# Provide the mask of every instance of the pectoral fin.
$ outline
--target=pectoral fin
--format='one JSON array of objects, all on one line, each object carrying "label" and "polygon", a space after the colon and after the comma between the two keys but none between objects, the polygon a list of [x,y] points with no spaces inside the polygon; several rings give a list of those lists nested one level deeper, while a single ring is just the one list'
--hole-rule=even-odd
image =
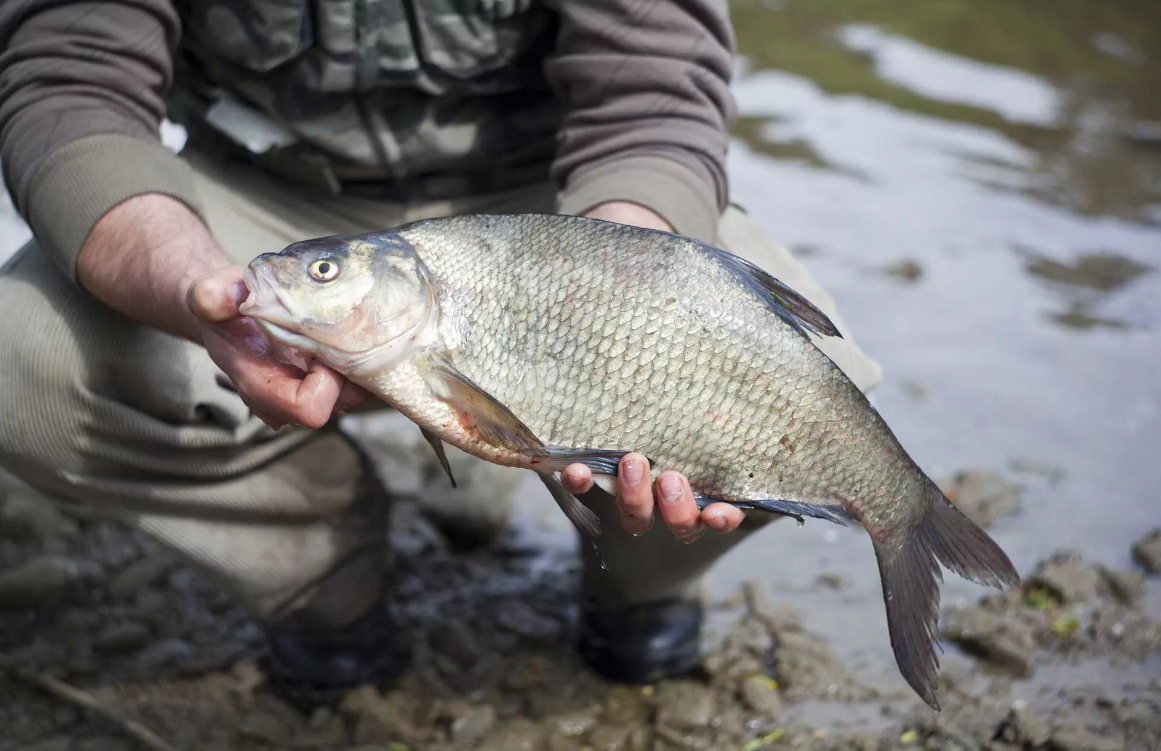
[{"label": "pectoral fin", "polygon": [[449,462],[446,455],[442,440],[436,435],[425,428],[421,428],[421,433],[434,450],[442,467],[448,476],[453,488],[457,487]]},{"label": "pectoral fin", "polygon": [[465,427],[485,443],[528,456],[545,455],[545,447],[535,434],[514,415],[511,411],[456,368],[442,353],[428,352],[419,361],[420,370],[432,392],[438,397],[457,409],[470,424]]}]

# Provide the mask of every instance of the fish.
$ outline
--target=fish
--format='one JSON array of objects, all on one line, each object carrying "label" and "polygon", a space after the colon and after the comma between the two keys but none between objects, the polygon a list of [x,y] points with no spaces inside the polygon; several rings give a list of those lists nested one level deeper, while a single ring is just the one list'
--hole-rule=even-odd
[{"label": "fish", "polygon": [[832,321],[808,299],[753,263],[707,242],[672,233],[578,216],[554,214],[468,214],[419,220],[378,232],[307,239],[253,258],[243,274],[249,294],[240,309],[273,339],[308,359],[317,359],[413,420],[447,469],[444,442],[493,463],[537,472],[564,514],[588,540],[600,539],[600,522],[595,513],[565,489],[556,475],[574,462],[587,465],[604,488],[612,488],[620,458],[633,450],[647,456],[651,478],[670,468],[687,476],[700,508],[717,501],[743,509],[862,526],[872,544],[880,576],[890,641],[900,674],[924,702],[938,712],[936,639],[941,565],[968,580],[993,587],[1019,586],[1019,574],[1001,547],[956,507],[913,460],[866,396],[819,347],[815,338],[842,336]]}]

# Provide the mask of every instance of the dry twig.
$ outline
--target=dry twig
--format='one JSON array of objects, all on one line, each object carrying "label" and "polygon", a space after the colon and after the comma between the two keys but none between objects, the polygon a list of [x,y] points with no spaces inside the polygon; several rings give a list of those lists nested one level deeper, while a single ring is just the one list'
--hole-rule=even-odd
[{"label": "dry twig", "polygon": [[0,655],[0,669],[6,670],[21,680],[38,688],[57,698],[77,705],[89,710],[111,722],[124,732],[153,751],[179,751],[177,749],[143,725],[102,704],[90,693],[72,686],[46,674],[38,673],[17,666]]}]

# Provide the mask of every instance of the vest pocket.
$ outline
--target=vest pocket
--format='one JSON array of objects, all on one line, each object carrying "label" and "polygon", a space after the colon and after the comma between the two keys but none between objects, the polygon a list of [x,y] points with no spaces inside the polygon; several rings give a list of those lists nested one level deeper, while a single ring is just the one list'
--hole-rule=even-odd
[{"label": "vest pocket", "polygon": [[548,11],[535,0],[421,0],[410,5],[415,14],[416,34],[415,44],[424,62],[452,77],[466,79],[493,72],[513,62],[531,47],[549,27]]},{"label": "vest pocket", "polygon": [[234,64],[255,72],[267,72],[298,56],[315,42],[308,0],[186,0],[185,31],[200,46]]}]

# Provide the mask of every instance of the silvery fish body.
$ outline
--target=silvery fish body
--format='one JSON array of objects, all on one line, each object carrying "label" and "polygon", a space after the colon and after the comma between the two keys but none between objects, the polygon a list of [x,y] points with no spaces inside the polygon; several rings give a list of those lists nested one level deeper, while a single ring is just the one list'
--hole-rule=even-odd
[{"label": "silvery fish body", "polygon": [[502,215],[423,220],[385,233],[309,240],[254,260],[246,278],[254,294],[245,309],[273,335],[312,354],[386,400],[417,423],[442,457],[442,440],[483,458],[537,471],[579,529],[596,535],[595,517],[549,476],[577,460],[599,473],[615,474],[618,457],[633,450],[649,456],[653,475],[670,468],[685,474],[701,504],[724,500],[743,508],[863,524],[875,548],[881,574],[893,647],[905,679],[934,708],[937,661],[931,643],[938,606],[939,562],[972,580],[997,585],[1019,581],[1010,561],[985,533],[959,512],[913,461],[863,394],[808,337],[840,335],[821,311],[762,270],[718,248],[684,237],[584,218],[546,215]]}]

